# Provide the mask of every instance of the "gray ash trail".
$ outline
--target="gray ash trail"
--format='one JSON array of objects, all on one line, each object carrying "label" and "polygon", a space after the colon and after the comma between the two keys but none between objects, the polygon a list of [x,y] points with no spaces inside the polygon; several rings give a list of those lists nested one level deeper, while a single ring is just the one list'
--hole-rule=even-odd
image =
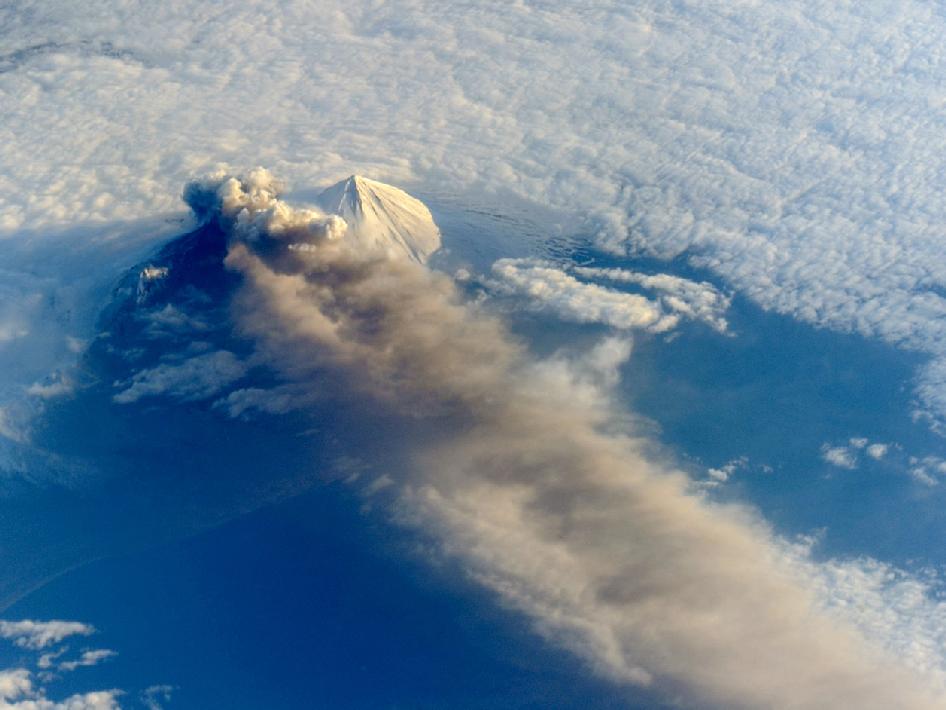
[{"label": "gray ash trail", "polygon": [[[81,502],[40,498],[30,513],[62,521],[45,533],[66,544],[55,565],[130,548],[201,528],[339,475],[399,524],[420,533],[504,604],[530,618],[537,633],[582,658],[595,672],[618,683],[647,684],[700,707],[938,707],[929,679],[902,667],[844,624],[817,614],[804,565],[785,565],[781,544],[750,512],[711,505],[688,494],[686,477],[647,456],[648,444],[629,427],[605,390],[629,352],[625,342],[608,339],[586,361],[535,360],[498,317],[464,298],[450,279],[427,268],[403,249],[374,248],[346,240],[351,225],[318,209],[295,209],[280,201],[269,173],[257,171],[241,179],[222,175],[193,184],[187,194],[206,223],[127,275],[102,321],[103,333],[90,351],[88,365],[98,382],[50,418],[44,440],[95,461],[103,479]],[[192,363],[220,351],[230,353],[243,368],[210,376]],[[78,505],[87,523],[78,537],[59,511]]]},{"label": "gray ash trail", "polygon": [[533,360],[496,317],[461,298],[451,281],[408,258],[354,247],[328,215],[296,210],[280,202],[266,175],[257,173],[246,178],[222,178],[200,185],[205,201],[220,197],[214,219],[231,236],[226,264],[243,278],[232,312],[242,334],[257,343],[259,358],[294,384],[298,408],[318,399],[324,376],[344,383],[351,406],[388,412],[404,449],[366,462],[388,479],[385,497],[396,520],[423,531],[501,601],[529,616],[540,634],[580,655],[597,672],[620,683],[653,684],[682,694],[698,707],[939,707],[940,699],[921,676],[901,666],[845,624],[818,614],[803,565],[787,566],[779,541],[748,511],[712,505],[687,493],[686,477],[646,456],[646,443],[627,430],[600,383],[610,381],[626,350],[606,342],[589,364]]}]

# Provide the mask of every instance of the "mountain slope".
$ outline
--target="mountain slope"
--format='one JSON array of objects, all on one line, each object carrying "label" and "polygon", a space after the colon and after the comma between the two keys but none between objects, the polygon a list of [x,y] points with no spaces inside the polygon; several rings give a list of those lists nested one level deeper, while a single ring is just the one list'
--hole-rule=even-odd
[{"label": "mountain slope", "polygon": [[317,199],[320,207],[327,212],[341,216],[348,225],[346,238],[359,248],[370,249],[380,249],[390,254],[406,255],[413,260],[423,263],[441,246],[440,231],[426,206],[420,201],[395,187],[359,176],[354,175],[322,191]]}]

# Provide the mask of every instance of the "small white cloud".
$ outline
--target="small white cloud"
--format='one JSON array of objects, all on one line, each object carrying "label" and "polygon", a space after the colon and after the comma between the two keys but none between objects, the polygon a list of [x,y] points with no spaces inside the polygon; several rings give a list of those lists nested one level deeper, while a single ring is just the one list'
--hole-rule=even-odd
[{"label": "small white cloud", "polygon": [[40,669],[51,669],[54,665],[54,661],[65,653],[68,649],[68,647],[64,647],[53,652],[42,654],[38,660],[37,665]]},{"label": "small white cloud", "polygon": [[249,368],[248,364],[238,359],[232,352],[222,350],[197,356],[175,364],[162,364],[150,369],[139,371],[128,381],[119,384],[125,388],[113,397],[115,402],[123,404],[132,403],[144,397],[164,395],[187,401],[196,401],[211,397],[227,386],[243,377]]},{"label": "small white cloud", "polygon": [[147,710],[163,710],[164,706],[163,704],[171,701],[172,695],[175,689],[172,685],[163,684],[151,686],[143,691],[140,695],[141,702]]},{"label": "small white cloud", "polygon": [[850,446],[857,449],[864,449],[868,445],[869,441],[867,438],[861,437],[851,437],[849,441]]},{"label": "small white cloud", "polygon": [[856,456],[850,448],[843,446],[832,447],[828,444],[824,444],[821,451],[823,460],[836,467],[852,470],[856,468],[857,462]]},{"label": "small white cloud", "polygon": [[0,620],[0,638],[11,640],[19,647],[34,650],[44,649],[68,637],[76,635],[86,636],[94,633],[95,629],[90,625],[78,622],[56,620],[50,621],[36,621],[32,620],[10,621]]},{"label": "small white cloud", "polygon": [[89,667],[94,666],[107,659],[116,656],[117,652],[107,649],[85,650],[78,659],[70,661],[65,661],[58,664],[58,669],[65,671],[72,671],[80,667]]},{"label": "small white cloud", "polygon": [[43,382],[36,382],[26,388],[26,393],[31,396],[37,397],[41,399],[51,399],[71,394],[74,390],[74,385],[71,379],[67,376],[57,372],[53,374]]},{"label": "small white cloud", "polygon": [[244,416],[254,410],[263,413],[276,415],[286,413],[299,407],[311,398],[296,389],[289,386],[281,386],[270,389],[254,388],[246,388],[235,390],[214,403],[214,408],[224,409],[230,417],[235,418]]},{"label": "small white cloud", "polygon": [[919,482],[929,486],[935,486],[939,484],[941,478],[946,476],[946,459],[935,456],[928,456],[921,458],[910,456],[909,461],[910,466],[909,472],[912,477]]},{"label": "small white cloud", "polygon": [[646,274],[624,269],[577,267],[571,271],[582,277],[594,279],[605,279],[615,282],[632,284],[647,290],[656,291],[660,302],[665,309],[688,319],[704,322],[720,333],[728,333],[728,324],[724,314],[731,304],[731,297],[725,295],[709,282],[698,282],[668,274]]},{"label": "small white cloud", "polygon": [[871,443],[866,448],[866,452],[872,459],[879,460],[885,457],[889,450],[889,445],[881,443]]},{"label": "small white cloud", "polygon": [[528,298],[533,308],[552,312],[566,320],[582,323],[599,323],[620,329],[641,329],[653,332],[662,332],[672,329],[679,322],[679,316],[665,312],[660,303],[640,295],[627,293],[580,281],[552,264],[528,259],[501,259],[492,266],[492,273],[499,280],[493,285],[499,291]]},{"label": "small white cloud", "polygon": [[710,480],[705,482],[711,486],[719,485],[727,482],[739,470],[748,467],[748,458],[744,455],[728,462],[720,467],[712,467],[707,469],[707,474]]}]

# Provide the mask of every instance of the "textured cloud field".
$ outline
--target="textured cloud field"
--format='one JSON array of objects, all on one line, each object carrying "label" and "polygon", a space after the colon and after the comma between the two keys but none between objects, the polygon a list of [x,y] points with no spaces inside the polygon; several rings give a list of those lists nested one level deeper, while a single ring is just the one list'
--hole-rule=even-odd
[{"label": "textured cloud field", "polygon": [[[88,222],[126,220],[178,209],[173,196],[183,181],[221,161],[240,166],[263,164],[298,185],[325,183],[354,171],[453,195],[471,188],[505,190],[584,215],[604,245],[669,255],[689,248],[694,258],[764,305],[831,328],[856,331],[934,356],[917,389],[923,408],[939,416],[946,413],[942,368],[945,268],[941,254],[943,142],[939,112],[946,93],[941,48],[944,20],[936,5],[922,2],[831,3],[649,2],[548,3],[245,3],[220,8],[182,1],[151,6],[22,2],[0,9],[0,90],[4,146],[0,154],[0,225],[7,233]],[[0,332],[14,333],[11,316]]]},{"label": "textured cloud field", "polygon": [[[942,46],[946,16],[930,3],[706,2],[242,2],[225,6],[181,0],[158,4],[25,2],[0,6],[0,475],[11,484],[80,486],[90,467],[35,443],[46,413],[85,388],[109,386],[108,407],[145,411],[155,401],[191,406],[233,422],[308,410],[339,394],[327,371],[351,388],[355,411],[381,412],[406,441],[358,491],[382,504],[397,524],[421,530],[506,605],[525,613],[543,637],[574,652],[599,674],[623,683],[655,684],[670,699],[721,707],[939,707],[946,688],[946,618],[935,572],[912,575],[871,557],[814,562],[809,542],[787,542],[747,509],[715,503],[654,451],[612,392],[634,333],[670,339],[687,324],[733,339],[728,312],[736,296],[815,326],[863,336],[921,356],[911,387],[916,424],[942,433],[946,417],[946,265],[942,249],[946,79]],[[166,266],[147,262],[158,243],[200,227],[221,232],[229,278],[243,279],[231,311],[150,305],[170,276]],[[355,171],[411,189],[446,224],[460,224],[458,204],[511,228],[522,218],[537,237],[483,245],[486,263],[471,265],[479,254],[441,254],[456,280],[421,265],[440,242],[424,204],[366,180],[320,189]],[[585,354],[536,359],[490,308],[510,303],[531,313],[609,329],[613,335]],[[113,344],[96,323],[123,273],[137,263],[130,299],[151,309],[139,325],[140,351],[124,350],[123,375],[103,385],[87,354]],[[944,470],[942,457],[859,436],[822,445],[824,462],[852,476],[861,460],[905,459],[914,479],[932,488]],[[0,707],[55,707],[23,667],[0,672]],[[0,579],[3,594],[13,594],[94,550],[91,532],[82,555],[70,550],[51,561],[17,559],[17,582]],[[351,237],[371,258],[344,246],[347,191],[359,189],[382,217]],[[610,253],[608,265],[570,263],[554,254],[560,236]],[[683,258],[708,280],[640,270],[634,257]],[[48,646],[12,621],[0,623],[0,636],[32,651]],[[393,203],[421,239],[411,247],[383,216]],[[104,661],[110,651],[90,649],[93,656],[46,661],[65,671]],[[374,258],[374,240],[403,245],[413,260]],[[288,203],[266,171],[226,179],[257,164],[288,180]],[[711,469],[712,486],[725,483],[742,463]],[[187,345],[151,359],[147,349],[168,342]],[[111,708],[117,694],[75,699]],[[182,209],[181,185],[219,167],[216,177],[188,184]]]}]

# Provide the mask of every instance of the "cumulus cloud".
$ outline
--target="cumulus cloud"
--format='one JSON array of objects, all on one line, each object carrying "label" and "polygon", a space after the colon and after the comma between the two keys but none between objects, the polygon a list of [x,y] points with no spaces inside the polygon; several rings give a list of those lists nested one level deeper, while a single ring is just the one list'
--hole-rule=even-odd
[{"label": "cumulus cloud", "polygon": [[120,710],[118,699],[121,691],[113,690],[74,694],[60,701],[55,701],[46,697],[45,690],[34,685],[30,671],[25,669],[0,670],[0,710]]},{"label": "cumulus cloud", "polygon": [[492,273],[498,280],[498,287],[506,292],[527,297],[536,308],[550,311],[565,319],[585,323],[600,323],[622,329],[642,329],[660,333],[672,329],[678,322],[678,317],[664,312],[659,303],[636,294],[626,293],[583,282],[551,264],[525,259],[503,259],[493,264]]},{"label": "cumulus cloud", "polygon": [[[461,300],[451,280],[411,262],[360,256],[335,240],[318,238],[308,250],[281,249],[282,236],[232,227],[227,266],[244,277],[234,310],[242,331],[257,342],[260,357],[297,386],[319,388],[327,371],[372,411],[386,410],[404,429],[403,450],[386,452],[385,481],[397,521],[424,531],[504,603],[529,616],[540,634],[580,655],[597,673],[619,682],[657,685],[700,704],[721,707],[939,707],[944,700],[935,678],[885,652],[883,633],[869,641],[852,623],[819,609],[819,597],[807,572],[786,561],[784,547],[751,512],[712,504],[689,493],[689,478],[646,456],[647,443],[632,433],[594,377],[560,357],[536,363],[495,317]],[[610,345],[599,358],[607,371],[629,351]],[[423,438],[409,435],[418,421],[426,428]]]},{"label": "cumulus cloud", "polygon": [[90,625],[79,622],[55,620],[51,621],[44,621],[26,620],[14,621],[0,620],[0,638],[12,640],[19,647],[34,650],[42,649],[75,635],[86,636],[94,633],[95,629]]},{"label": "cumulus cloud", "polygon": [[29,671],[25,669],[12,669],[0,671],[0,701],[8,701],[22,695],[29,693],[32,688],[32,684]]},{"label": "cumulus cloud", "polygon": [[[14,668],[0,669],[0,710],[119,710],[118,699],[123,693],[115,689],[73,694],[61,700],[50,699],[43,683],[52,677],[48,670],[67,649],[63,647],[57,650],[41,654],[36,663],[42,672],[38,673],[39,683],[34,680],[34,674],[27,668]],[[1,620],[0,625],[0,638],[9,640],[21,649],[37,652],[55,645],[72,636],[85,636],[94,632],[94,627],[84,623],[67,621],[37,621],[31,620],[11,621]],[[56,668],[66,671],[92,666],[116,654],[108,649],[86,650],[77,660],[60,662]]]},{"label": "cumulus cloud", "polygon": [[859,464],[858,452],[862,452],[875,461],[880,461],[886,457],[891,447],[889,443],[871,442],[867,437],[851,437],[845,445],[832,446],[828,443],[824,443],[821,448],[822,459],[832,465],[837,467],[854,470]]},{"label": "cumulus cloud", "polygon": [[226,387],[242,378],[250,367],[230,351],[220,350],[189,358],[177,363],[167,363],[135,373],[129,382],[117,383],[123,389],[112,397],[116,403],[125,404],[135,402],[144,397],[168,396],[187,401],[194,401],[210,398]]},{"label": "cumulus cloud", "polygon": [[748,466],[748,458],[744,456],[732,460],[717,468],[711,467],[707,470],[708,480],[703,482],[703,485],[707,485],[713,487],[720,485],[729,481],[732,476],[738,471],[744,469]]},{"label": "cumulus cloud", "polygon": [[632,284],[645,289],[656,291],[660,294],[660,300],[665,309],[692,320],[705,322],[720,333],[726,333],[729,327],[724,314],[731,304],[731,297],[724,295],[713,285],[707,282],[698,282],[668,274],[645,274],[624,269],[585,267],[576,267],[571,271],[580,276],[592,279],[604,279],[620,283]]},{"label": "cumulus cloud", "polygon": [[838,467],[852,470],[857,467],[857,459],[855,454],[849,447],[843,446],[832,446],[824,444],[821,451],[823,460],[832,465]]},{"label": "cumulus cloud", "polygon": [[866,452],[872,459],[879,460],[886,456],[890,448],[888,444],[882,443],[872,443],[866,446]]}]

